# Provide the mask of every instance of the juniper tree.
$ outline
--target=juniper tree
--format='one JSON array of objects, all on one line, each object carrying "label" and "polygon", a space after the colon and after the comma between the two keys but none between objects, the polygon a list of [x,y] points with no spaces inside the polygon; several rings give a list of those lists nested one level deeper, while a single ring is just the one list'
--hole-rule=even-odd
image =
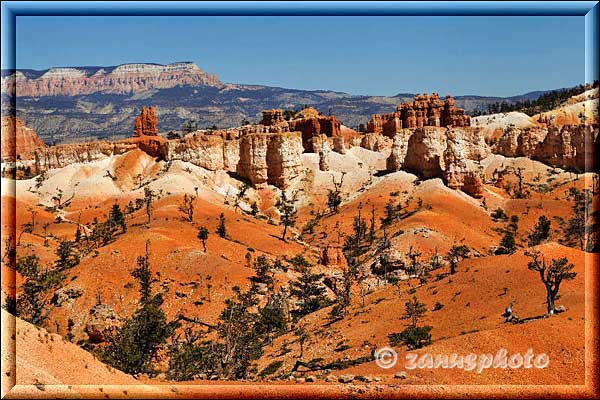
[{"label": "juniper tree", "polygon": [[54,202],[56,210],[57,209],[61,209],[63,205],[62,200],[64,194],[62,189],[58,188],[57,189],[57,194],[52,197],[52,201]]},{"label": "juniper tree", "polygon": [[585,241],[587,236],[593,233],[593,224],[588,224],[588,219],[590,212],[592,201],[592,193],[590,189],[585,189],[582,191],[576,188],[569,188],[568,198],[573,200],[573,204],[572,206],[573,216],[569,219],[565,231],[566,244],[573,246],[579,245],[577,246],[582,250],[584,250]]},{"label": "juniper tree", "polygon": [[533,230],[528,237],[528,243],[530,247],[538,245],[549,237],[551,222],[548,218],[543,215],[539,217],[538,221]]},{"label": "juniper tree", "polygon": [[124,215],[118,203],[114,203],[110,211],[107,222],[111,228],[117,227],[117,226],[121,228],[122,233],[126,232],[127,228]]},{"label": "juniper tree", "polygon": [[240,207],[241,202],[245,200],[246,200],[246,192],[250,189],[250,185],[246,182],[243,182],[238,193],[237,194],[235,198],[234,209],[235,210],[237,211]]},{"label": "juniper tree", "polygon": [[182,126],[182,130],[184,134],[190,133],[195,131],[198,129],[198,125],[196,120],[195,119],[192,119],[185,121],[183,125]]},{"label": "juniper tree", "polygon": [[279,292],[270,295],[267,299],[265,305],[258,310],[259,316],[257,323],[257,331],[262,335],[266,335],[268,339],[266,340],[270,341],[271,335],[276,335],[281,334],[287,331],[289,321],[286,302],[287,298],[285,293]]},{"label": "juniper tree", "polygon": [[216,330],[219,337],[219,341],[222,345],[222,355],[223,367],[221,375],[229,379],[243,379],[247,377],[251,362],[259,358],[262,354],[263,339],[256,329],[259,319],[259,315],[253,311],[258,303],[256,293],[252,290],[242,293],[238,287],[233,287],[236,298],[225,300],[225,307],[220,315]]},{"label": "juniper tree", "polygon": [[494,221],[503,220],[501,221],[506,221],[508,220],[508,216],[507,216],[502,208],[498,208],[492,212],[491,216]]},{"label": "juniper tree", "polygon": [[388,335],[389,338],[392,345],[397,345],[401,343],[405,344],[409,350],[420,348],[431,343],[431,326],[418,326],[419,321],[421,320],[427,311],[426,305],[418,300],[416,296],[413,296],[413,299],[405,303],[405,313],[403,317],[410,320],[409,325],[401,332]]},{"label": "juniper tree", "polygon": [[204,226],[200,226],[198,230],[198,232],[197,236],[202,242],[205,253],[206,251],[206,240],[208,239],[209,233],[208,229]]},{"label": "juniper tree", "polygon": [[422,252],[413,249],[413,246],[410,246],[408,254],[407,254],[409,258],[410,262],[409,271],[410,275],[414,275],[418,274],[420,267],[421,262],[420,264],[419,258],[422,254]]},{"label": "juniper tree", "polygon": [[382,219],[382,225],[388,225],[398,218],[399,208],[397,205],[396,206],[392,200],[393,199],[389,199],[385,207],[385,218]]},{"label": "juniper tree", "polygon": [[30,212],[31,216],[31,234],[35,229],[36,222],[35,218],[38,212],[35,210],[31,208],[29,208],[28,211]]},{"label": "juniper tree", "polygon": [[458,259],[464,259],[469,257],[470,250],[468,246],[464,245],[455,245],[448,251],[448,258],[450,262],[450,274],[454,274],[456,272],[456,268],[460,260]]},{"label": "juniper tree", "polygon": [[144,189],[144,199],[143,199],[145,206],[147,218],[147,224],[149,224],[151,219],[152,213],[152,207],[155,194],[154,193],[150,188],[146,187]]},{"label": "juniper tree", "polygon": [[168,348],[169,364],[166,375],[167,379],[178,381],[189,381],[195,379],[210,366],[215,366],[220,364],[220,360],[216,358],[216,353],[211,351],[211,346],[202,343],[201,340],[204,336],[202,332],[194,332],[190,326],[183,328],[183,332],[177,335],[170,344]]},{"label": "juniper tree", "polygon": [[16,298],[16,312],[18,316],[35,325],[41,325],[47,317],[52,308],[49,295],[59,288],[64,278],[62,272],[56,269],[42,268],[39,264],[39,258],[35,255],[31,255],[19,258],[15,266],[16,271],[24,278],[23,283],[20,288],[20,292]]},{"label": "juniper tree", "polygon": [[519,167],[512,170],[515,175],[518,179],[518,189],[516,193],[513,195],[517,198],[523,198],[527,197],[527,193],[524,192],[523,187],[523,170],[525,170],[521,167]]},{"label": "juniper tree", "polygon": [[270,291],[273,288],[274,282],[273,278],[271,274],[272,265],[268,259],[264,255],[260,255],[254,263],[255,275],[250,278],[255,288],[257,284],[265,284]]},{"label": "juniper tree", "polygon": [[499,244],[499,248],[496,250],[496,254],[513,254],[516,250],[516,242],[515,238],[518,230],[518,223],[519,219],[517,215],[512,215],[508,227],[504,230],[504,234]]},{"label": "juniper tree", "polygon": [[369,233],[368,237],[371,244],[371,246],[376,238],[375,214],[375,207],[376,206],[372,205],[371,212],[371,217],[370,222]]},{"label": "juniper tree", "polygon": [[295,206],[297,191],[289,198],[285,191],[282,191],[280,197],[277,201],[275,205],[278,210],[280,214],[280,223],[283,227],[282,240],[285,241],[285,239],[288,227],[292,227],[295,225],[297,214],[297,210]]},{"label": "juniper tree", "polygon": [[154,370],[152,364],[159,350],[166,342],[167,338],[171,336],[178,325],[176,321],[168,322],[165,314],[161,307],[163,300],[162,293],[153,294],[152,287],[153,281],[150,263],[149,243],[147,241],[145,255],[138,257],[137,266],[130,274],[139,283],[139,304],[131,317],[127,319],[121,327],[110,338],[109,344],[102,354],[103,361],[122,371],[133,375],[142,373],[153,374]]},{"label": "juniper tree", "polygon": [[574,264],[570,263],[566,257],[562,257],[557,259],[552,259],[550,266],[546,266],[546,261],[538,250],[532,253],[527,253],[532,259],[532,261],[528,263],[528,269],[538,272],[541,280],[546,290],[546,295],[547,313],[551,315],[555,313],[555,301],[559,291],[561,283],[565,280],[573,280],[577,273],[573,271],[574,267]]},{"label": "juniper tree", "polygon": [[78,264],[80,260],[79,256],[74,248],[73,242],[66,240],[62,240],[56,250],[56,254],[58,258],[55,263],[55,268],[60,271],[64,271],[68,269],[72,268]]},{"label": "juniper tree", "polygon": [[292,311],[292,315],[297,319],[316,311],[327,304],[327,299],[324,294],[325,293],[325,289],[321,282],[324,276],[323,274],[313,274],[308,267],[303,267],[301,276],[297,280],[290,282],[290,294],[297,299],[299,308],[296,310]]},{"label": "juniper tree", "polygon": [[217,230],[217,234],[222,238],[226,238],[227,234],[226,225],[226,220],[224,214],[225,213],[221,213],[219,217],[219,224]]}]

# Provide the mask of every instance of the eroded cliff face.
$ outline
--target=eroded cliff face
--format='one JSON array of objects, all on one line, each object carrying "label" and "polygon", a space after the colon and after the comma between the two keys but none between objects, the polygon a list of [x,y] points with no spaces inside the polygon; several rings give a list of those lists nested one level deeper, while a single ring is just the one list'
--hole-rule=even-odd
[{"label": "eroded cliff face", "polygon": [[549,126],[548,132],[543,141],[536,146],[531,158],[556,167],[583,172],[593,171],[596,161],[598,149],[598,125],[566,125],[562,126]]},{"label": "eroded cliff face", "polygon": [[288,187],[289,181],[302,173],[302,144],[300,132],[268,133],[248,133],[237,139],[226,140],[220,135],[212,135],[195,132],[181,139],[166,141],[164,155],[165,160],[182,160],[212,171],[223,170],[236,173],[249,180],[254,187],[263,187],[269,184],[282,188]]},{"label": "eroded cliff face", "polygon": [[3,161],[14,161],[17,159],[32,159],[35,151],[48,147],[37,135],[33,130],[29,128],[19,119],[12,116],[6,116],[1,118],[1,129],[2,133],[1,150],[1,156]]},{"label": "eroded cliff face", "polygon": [[411,135],[412,135],[412,131],[408,129],[402,129],[393,137],[393,141],[390,155],[386,161],[386,169],[391,172],[395,172],[401,170],[403,164],[408,150],[408,141]]},{"label": "eroded cliff face", "polygon": [[[225,169],[225,159],[224,155],[225,151],[225,141],[222,137],[215,135],[206,135],[198,133],[192,133],[181,139],[166,141],[166,160],[182,160],[204,168],[210,170],[215,171],[221,169]],[[231,171],[231,169],[226,170]]]},{"label": "eroded cliff face", "polygon": [[259,188],[271,184],[283,189],[287,187],[290,181],[302,172],[302,138],[299,132],[272,134],[251,134],[240,138],[239,155],[239,161],[237,165],[237,173],[251,182],[253,186]]},{"label": "eroded cliff face", "polygon": [[[341,137],[341,124],[335,116],[326,116],[322,115],[316,110],[309,107],[304,109],[299,112],[288,121],[284,120],[282,110],[278,109],[266,110],[262,111],[262,118],[258,127],[262,127],[254,133],[272,132],[301,132],[304,152],[318,153],[321,148],[323,137],[330,138],[334,138]],[[340,145],[338,141],[338,150]]]},{"label": "eroded cliff face", "polygon": [[463,131],[459,129],[449,129],[446,138],[446,147],[443,159],[445,168],[443,176],[443,180],[448,187],[455,190],[460,190],[475,198],[479,198],[483,197],[484,186],[480,175],[475,171],[468,168],[467,161],[467,150],[466,141],[463,135]]},{"label": "eroded cliff face", "polygon": [[407,151],[402,168],[407,171],[415,174],[425,179],[437,178],[442,177],[444,167],[443,160],[443,155],[446,148],[446,129],[437,127],[423,127],[415,130],[408,140]]},{"label": "eroded cliff face", "polygon": [[133,143],[124,143],[116,142],[101,141],[97,142],[93,142],[74,144],[58,145],[36,150],[33,156],[35,163],[35,172],[38,173],[50,169],[63,167],[75,163],[83,163],[95,161],[106,158],[113,154],[118,155],[137,148],[137,145]]},{"label": "eroded cliff face", "polygon": [[492,152],[509,157],[528,157],[552,166],[575,171],[588,172],[593,170],[598,146],[598,125],[592,124],[580,124],[578,125],[551,125],[539,127],[521,129],[517,128],[507,128],[492,147]]},{"label": "eroded cliff face", "polygon": [[531,157],[533,154],[537,146],[544,140],[548,133],[548,129],[544,127],[524,128],[507,128],[492,147],[492,151],[497,154],[501,154],[508,157]]},{"label": "eroded cliff face", "polygon": [[106,141],[53,146],[36,150],[32,157],[35,163],[35,172],[62,167],[74,163],[85,163],[124,153],[134,149],[139,149],[154,157],[167,161],[182,160],[212,171],[223,170],[237,173],[242,177],[248,179],[254,187],[263,187],[269,184],[282,188],[287,187],[290,181],[302,173],[302,141],[300,132],[282,133],[249,134],[238,140],[225,140],[218,135],[191,134],[182,139],[168,140],[159,136],[151,137],[137,137],[115,142]]},{"label": "eroded cliff face", "polygon": [[386,162],[387,170],[391,172],[405,170],[426,179],[437,178],[442,178],[446,185],[453,189],[462,191],[476,198],[483,197],[483,183],[478,173],[472,170],[468,166],[467,160],[479,160],[489,154],[489,150],[478,129],[468,128],[456,128],[424,127],[413,130],[409,129],[403,129],[394,136],[391,152]]},{"label": "eroded cliff face", "polygon": [[[59,168],[74,163],[90,162],[136,149],[140,149],[155,158],[168,161],[175,160],[185,161],[212,171],[223,170],[237,173],[250,181],[253,186],[260,187],[271,184],[281,188],[286,188],[291,180],[303,172],[302,161],[303,145],[301,132],[288,132],[287,122],[281,119],[279,113],[266,112],[265,121],[273,125],[252,125],[220,131],[196,131],[180,139],[168,140],[157,134],[158,119],[153,107],[143,107],[135,122],[133,137],[128,139],[114,142],[104,141],[63,145],[48,147],[44,145],[35,148],[28,158],[34,160],[36,173],[52,168]],[[319,135],[323,145],[327,144],[327,136]]]}]

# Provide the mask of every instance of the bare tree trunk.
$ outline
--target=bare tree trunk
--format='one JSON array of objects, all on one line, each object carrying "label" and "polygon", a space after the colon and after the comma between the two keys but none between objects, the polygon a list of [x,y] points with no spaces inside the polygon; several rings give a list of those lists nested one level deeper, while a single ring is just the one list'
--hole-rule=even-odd
[{"label": "bare tree trunk", "polygon": [[547,308],[548,314],[553,315],[555,310],[554,298],[550,292],[549,290],[547,293]]}]

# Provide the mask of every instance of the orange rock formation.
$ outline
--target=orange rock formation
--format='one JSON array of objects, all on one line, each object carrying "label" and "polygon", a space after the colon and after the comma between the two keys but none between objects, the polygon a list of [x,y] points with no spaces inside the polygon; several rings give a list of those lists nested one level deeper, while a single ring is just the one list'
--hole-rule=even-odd
[{"label": "orange rock formation", "polygon": [[134,137],[147,136],[157,136],[158,134],[157,125],[158,127],[158,118],[155,112],[155,108],[151,106],[149,107],[142,107],[140,114],[135,120],[134,131]]},{"label": "orange rock formation", "polygon": [[465,115],[465,111],[455,107],[454,99],[448,94],[443,102],[437,93],[429,95],[426,93],[423,95],[416,95],[413,102],[399,104],[395,112],[387,114],[374,114],[369,122],[367,126],[367,132],[374,133],[381,133],[388,137],[392,137],[403,128],[407,128],[412,129],[427,126],[445,127],[449,126],[454,127],[461,127],[470,126],[470,117]]}]

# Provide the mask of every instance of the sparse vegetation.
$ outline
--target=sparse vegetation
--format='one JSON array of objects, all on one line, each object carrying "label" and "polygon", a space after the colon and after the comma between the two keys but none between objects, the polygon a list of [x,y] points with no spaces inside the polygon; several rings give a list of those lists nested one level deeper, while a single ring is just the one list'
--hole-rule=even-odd
[{"label": "sparse vegetation", "polygon": [[392,346],[397,346],[403,343],[410,350],[421,348],[430,344],[431,342],[431,326],[418,326],[418,322],[422,319],[427,310],[426,306],[418,300],[416,296],[413,296],[412,300],[405,303],[405,313],[404,317],[410,320],[409,325],[401,332],[388,335],[388,337]]},{"label": "sparse vegetation", "polygon": [[53,307],[51,303],[51,294],[62,285],[64,278],[63,272],[56,268],[41,268],[37,255],[31,255],[20,257],[17,261],[15,269],[24,279],[23,283],[20,288],[20,292],[16,297],[14,310],[18,316],[35,325],[40,325],[48,318],[49,314]]},{"label": "sparse vegetation", "polygon": [[573,201],[572,209],[573,215],[568,221],[565,229],[563,243],[573,247],[577,247],[583,250],[587,248],[590,251],[598,246],[597,242],[598,230],[598,221],[597,223],[598,210],[592,212],[591,208],[592,200],[592,193],[590,189],[580,190],[576,188],[570,188],[568,194],[567,198]]}]

